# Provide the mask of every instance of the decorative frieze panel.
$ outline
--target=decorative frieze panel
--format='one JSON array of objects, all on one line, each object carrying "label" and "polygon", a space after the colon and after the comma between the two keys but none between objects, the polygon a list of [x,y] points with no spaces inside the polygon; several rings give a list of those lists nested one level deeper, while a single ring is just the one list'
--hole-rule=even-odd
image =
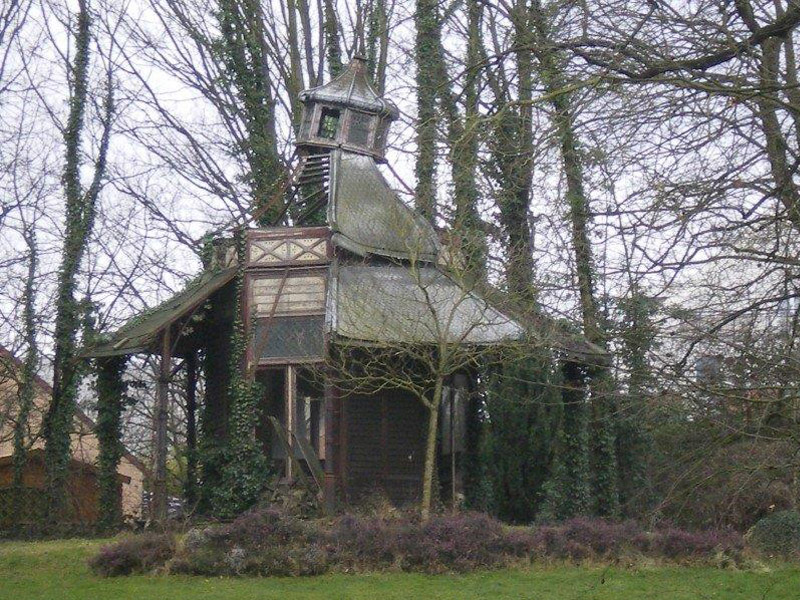
[{"label": "decorative frieze panel", "polygon": [[270,266],[289,263],[313,263],[326,262],[328,258],[328,237],[300,237],[296,238],[270,239],[251,239],[249,261],[251,266]]}]

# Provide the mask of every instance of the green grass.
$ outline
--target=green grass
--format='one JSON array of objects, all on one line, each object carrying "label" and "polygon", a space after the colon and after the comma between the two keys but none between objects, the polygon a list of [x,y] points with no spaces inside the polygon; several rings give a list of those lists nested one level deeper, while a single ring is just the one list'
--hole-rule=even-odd
[{"label": "green grass", "polygon": [[85,561],[103,543],[98,541],[68,540],[35,543],[0,542],[0,600],[128,600],[223,600],[363,599],[376,600],[407,599],[515,599],[558,600],[697,599],[796,600],[800,595],[800,568],[777,567],[760,571],[738,571],[693,567],[612,568],[564,566],[478,573],[467,575],[446,575],[432,576],[409,574],[338,575],[305,578],[214,578],[175,576],[137,576],[107,579],[90,575]]}]

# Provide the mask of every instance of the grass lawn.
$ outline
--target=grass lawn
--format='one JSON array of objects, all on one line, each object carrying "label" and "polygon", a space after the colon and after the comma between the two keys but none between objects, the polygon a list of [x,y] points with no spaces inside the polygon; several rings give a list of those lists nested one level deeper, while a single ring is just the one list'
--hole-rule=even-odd
[{"label": "grass lawn", "polygon": [[136,576],[106,579],[90,575],[85,560],[103,543],[96,541],[70,540],[31,543],[0,542],[0,600],[128,600],[191,600],[350,599],[388,600],[395,599],[533,599],[550,600],[593,599],[623,600],[632,598],[661,599],[734,599],[797,600],[800,596],[800,568],[775,567],[767,572],[734,571],[705,568],[660,567],[636,569],[564,566],[525,570],[510,570],[463,575],[432,576],[409,574],[333,575],[305,578],[214,578],[175,576]]}]

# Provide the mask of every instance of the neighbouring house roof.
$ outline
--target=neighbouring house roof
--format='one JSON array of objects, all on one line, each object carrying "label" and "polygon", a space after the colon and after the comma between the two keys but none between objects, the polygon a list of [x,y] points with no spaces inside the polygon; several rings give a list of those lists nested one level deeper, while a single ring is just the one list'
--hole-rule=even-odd
[{"label": "neighbouring house roof", "polygon": [[419,214],[408,207],[389,186],[372,157],[335,149],[332,154],[330,194],[328,206],[328,220],[334,234],[332,239],[335,244],[362,256],[373,254],[395,258],[436,262],[440,245],[433,227]]},{"label": "neighbouring house roof", "polygon": [[206,302],[209,297],[235,277],[236,267],[218,270],[204,271],[187,285],[185,289],[159,305],[135,317],[118,330],[106,341],[84,351],[83,355],[87,357],[100,357],[129,354],[150,350],[157,341],[161,332],[176,321],[186,316]]},{"label": "neighbouring house roof", "polygon": [[396,265],[342,265],[335,269],[329,289],[328,314],[328,329],[336,334],[350,339],[382,343],[428,343],[449,342],[484,345],[522,338],[524,329],[511,318],[489,305],[484,299],[460,286],[452,279],[434,267],[421,265],[406,266]]}]

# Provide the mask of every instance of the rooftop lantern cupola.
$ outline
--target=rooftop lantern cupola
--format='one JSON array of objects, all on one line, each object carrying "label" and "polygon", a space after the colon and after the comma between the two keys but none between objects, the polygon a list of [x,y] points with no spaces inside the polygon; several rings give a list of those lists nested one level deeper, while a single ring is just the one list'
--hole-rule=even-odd
[{"label": "rooftop lantern cupola", "polygon": [[368,82],[366,59],[357,54],[342,72],[327,84],[302,91],[299,96],[303,106],[302,122],[297,142],[298,147],[307,149],[318,148],[342,148],[349,151],[370,156],[379,161],[384,161],[387,136],[391,122],[398,118],[399,111],[393,103],[380,97]]}]

